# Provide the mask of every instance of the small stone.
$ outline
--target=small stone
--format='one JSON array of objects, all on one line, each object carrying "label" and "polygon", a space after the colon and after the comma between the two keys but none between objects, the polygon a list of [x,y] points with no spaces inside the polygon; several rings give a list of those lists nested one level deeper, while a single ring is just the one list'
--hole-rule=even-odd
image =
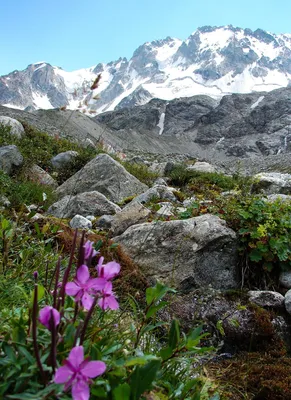
[{"label": "small stone", "polygon": [[154,186],[157,185],[168,186],[165,180],[166,179],[160,178],[159,178],[155,180],[154,185]]},{"label": "small stone", "polygon": [[161,208],[158,210],[157,210],[156,214],[163,217],[169,217],[174,215],[173,210],[173,205],[171,203],[167,203],[165,202],[163,203],[159,203],[160,206],[161,204]]},{"label": "small stone", "polygon": [[76,229],[91,229],[92,227],[92,222],[87,219],[84,217],[80,215],[76,215],[71,219],[70,224],[71,228]]},{"label": "small stone", "polygon": [[277,292],[271,291],[249,291],[248,293],[250,302],[254,303],[261,307],[266,307],[279,308],[283,307],[284,303],[284,296],[281,294]]},{"label": "small stone", "polygon": [[69,164],[78,156],[78,152],[74,151],[67,151],[58,154],[54,157],[51,159],[51,163],[54,168],[58,170],[62,170],[61,169],[66,167]]},{"label": "small stone", "polygon": [[96,228],[108,230],[112,227],[112,222],[114,221],[114,217],[111,215],[102,215],[96,222]]},{"label": "small stone", "polygon": [[284,271],[280,273],[279,280],[280,285],[286,288],[290,289],[291,287],[291,271]]},{"label": "small stone", "polygon": [[194,165],[191,165],[187,167],[188,172],[189,171],[202,172],[208,173],[212,173],[216,172],[216,170],[214,166],[206,162],[202,162],[196,161]]}]

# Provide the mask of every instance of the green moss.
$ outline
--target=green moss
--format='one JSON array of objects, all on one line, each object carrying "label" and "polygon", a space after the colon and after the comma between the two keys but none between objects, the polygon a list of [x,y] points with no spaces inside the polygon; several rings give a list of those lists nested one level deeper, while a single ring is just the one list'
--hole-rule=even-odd
[{"label": "green moss", "polygon": [[149,186],[151,186],[155,180],[159,177],[159,174],[150,171],[148,167],[144,165],[141,165],[124,161],[119,161],[125,168],[128,172],[134,176],[139,180]]}]

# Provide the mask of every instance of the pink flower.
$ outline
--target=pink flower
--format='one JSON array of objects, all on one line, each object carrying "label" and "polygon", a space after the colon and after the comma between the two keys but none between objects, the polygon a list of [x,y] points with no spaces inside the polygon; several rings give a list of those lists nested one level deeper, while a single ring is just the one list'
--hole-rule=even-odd
[{"label": "pink flower", "polygon": [[89,385],[91,382],[90,378],[94,378],[104,373],[106,369],[106,364],[101,361],[89,361],[88,359],[84,360],[84,351],[83,346],[76,346],[71,350],[67,360],[65,360],[64,365],[57,369],[54,379],[54,382],[58,384],[65,384],[64,390],[68,390],[71,385],[72,387],[72,396],[73,400],[89,400],[90,394]]},{"label": "pink flower", "polygon": [[105,257],[100,257],[100,258],[96,267],[96,268],[98,272],[98,276],[101,278],[105,278],[106,280],[110,280],[117,276],[119,274],[120,270],[120,264],[114,261],[106,263],[108,264],[103,264],[104,258]]},{"label": "pink flower", "polygon": [[95,249],[94,251],[93,244],[94,242],[89,240],[85,243],[84,247],[85,253],[84,258],[85,256],[85,260],[87,260],[96,256],[99,252],[98,253]]},{"label": "pink flower", "polygon": [[98,305],[100,306],[102,310],[106,310],[108,308],[115,310],[119,308],[119,305],[112,291],[112,283],[107,281],[104,287],[101,291],[101,297],[98,301]]},{"label": "pink flower", "polygon": [[81,301],[82,305],[86,310],[90,309],[93,303],[93,298],[91,295],[95,295],[97,291],[101,291],[104,287],[106,280],[101,278],[97,278],[91,279],[87,265],[81,265],[77,271],[77,277],[74,282],[67,283],[65,287],[65,291],[67,295],[75,297],[75,301]]},{"label": "pink flower", "polygon": [[55,328],[60,322],[60,313],[55,309],[51,306],[45,306],[41,311],[40,309],[39,318],[40,323],[50,330],[51,330],[51,323],[50,321],[52,317]]}]

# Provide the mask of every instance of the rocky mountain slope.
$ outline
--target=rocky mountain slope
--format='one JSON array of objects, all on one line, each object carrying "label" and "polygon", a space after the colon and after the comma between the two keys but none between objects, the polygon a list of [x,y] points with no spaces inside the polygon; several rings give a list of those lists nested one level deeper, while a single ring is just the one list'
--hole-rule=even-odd
[{"label": "rocky mountain slope", "polygon": [[[190,97],[194,95],[207,95],[219,100],[224,94],[267,91],[288,86],[291,80],[291,34],[277,35],[258,29],[254,32],[249,29],[234,28],[230,25],[223,27],[203,27],[198,29],[184,41],[168,37],[164,39],[145,43],[136,50],[130,60],[123,58],[107,64],[101,63],[90,68],[68,72],[44,62],[29,65],[25,70],[13,72],[0,78],[0,104],[10,107],[25,109],[46,109],[66,106],[71,109],[77,109],[89,114],[94,114],[130,106],[146,104],[152,98],[171,100],[180,97]],[[100,87],[90,91],[92,83],[100,73],[101,75]]]},{"label": "rocky mountain slope", "polygon": [[219,103],[207,96],[198,96],[178,99],[168,102],[160,100],[152,100],[148,104],[131,108],[126,108],[116,111],[104,113],[93,119],[118,133],[130,134],[141,137],[155,133],[157,137],[166,139],[169,143],[173,140],[178,140],[189,143],[188,152],[207,159],[224,160],[231,157],[249,158],[290,153],[291,149],[291,87],[267,92],[260,92],[248,94],[235,94],[224,96]]},{"label": "rocky mountain slope", "polygon": [[65,137],[84,143],[91,141],[95,145],[101,143],[110,151],[139,154],[152,153],[161,158],[171,154],[184,154],[200,159],[231,167],[237,164],[238,160],[246,168],[251,165],[254,172],[262,169],[267,170],[269,163],[275,170],[279,166],[281,170],[291,165],[290,157],[291,147],[291,86],[269,92],[261,92],[246,94],[234,94],[225,96],[219,101],[215,100],[210,97],[201,95],[169,101],[154,99],[145,105],[120,109],[116,111],[107,112],[91,118],[77,111],[61,110],[38,110],[31,112],[27,112],[0,106],[0,115],[4,115],[24,121],[52,135]]}]

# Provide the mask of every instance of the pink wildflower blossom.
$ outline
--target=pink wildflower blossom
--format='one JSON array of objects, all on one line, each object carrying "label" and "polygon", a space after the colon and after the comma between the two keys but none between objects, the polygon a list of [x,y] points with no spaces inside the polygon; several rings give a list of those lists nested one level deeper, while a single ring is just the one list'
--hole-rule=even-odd
[{"label": "pink wildflower blossom", "polygon": [[65,384],[64,390],[68,390],[72,386],[72,396],[73,400],[89,400],[90,394],[89,385],[91,382],[90,378],[94,378],[104,373],[106,369],[106,364],[101,361],[89,361],[88,359],[84,360],[84,351],[83,346],[76,346],[71,350],[67,360],[64,361],[64,365],[57,369],[54,379],[54,382],[58,384]]},{"label": "pink wildflower blossom", "polygon": [[60,322],[60,314],[56,309],[51,306],[45,306],[44,308],[40,310],[39,317],[39,319],[40,323],[50,330],[51,330],[51,324],[50,320],[52,316],[53,319],[53,321],[55,328]]},{"label": "pink wildflower blossom", "polygon": [[101,291],[101,297],[98,301],[98,305],[100,306],[102,310],[106,310],[108,308],[115,310],[119,308],[119,305],[112,291],[112,284],[111,282],[107,282],[104,287]]},{"label": "pink wildflower blossom", "polygon": [[85,253],[84,258],[85,256],[85,260],[87,260],[91,257],[92,258],[96,256],[99,252],[97,252],[93,247],[93,243],[95,242],[89,240],[85,243],[84,247]]},{"label": "pink wildflower blossom", "polygon": [[101,291],[105,286],[106,280],[101,278],[93,278],[95,279],[90,278],[88,267],[85,265],[81,265],[77,271],[77,276],[74,282],[70,282],[66,284],[65,290],[67,295],[75,297],[75,301],[81,301],[82,305],[86,310],[90,309],[93,303],[93,299],[92,295],[94,296],[97,291]]},{"label": "pink wildflower blossom", "polygon": [[98,276],[101,278],[105,278],[106,280],[110,280],[117,276],[119,274],[120,270],[120,264],[114,261],[109,262],[103,265],[104,257],[100,257],[100,258],[96,267],[96,268],[98,272]]}]

